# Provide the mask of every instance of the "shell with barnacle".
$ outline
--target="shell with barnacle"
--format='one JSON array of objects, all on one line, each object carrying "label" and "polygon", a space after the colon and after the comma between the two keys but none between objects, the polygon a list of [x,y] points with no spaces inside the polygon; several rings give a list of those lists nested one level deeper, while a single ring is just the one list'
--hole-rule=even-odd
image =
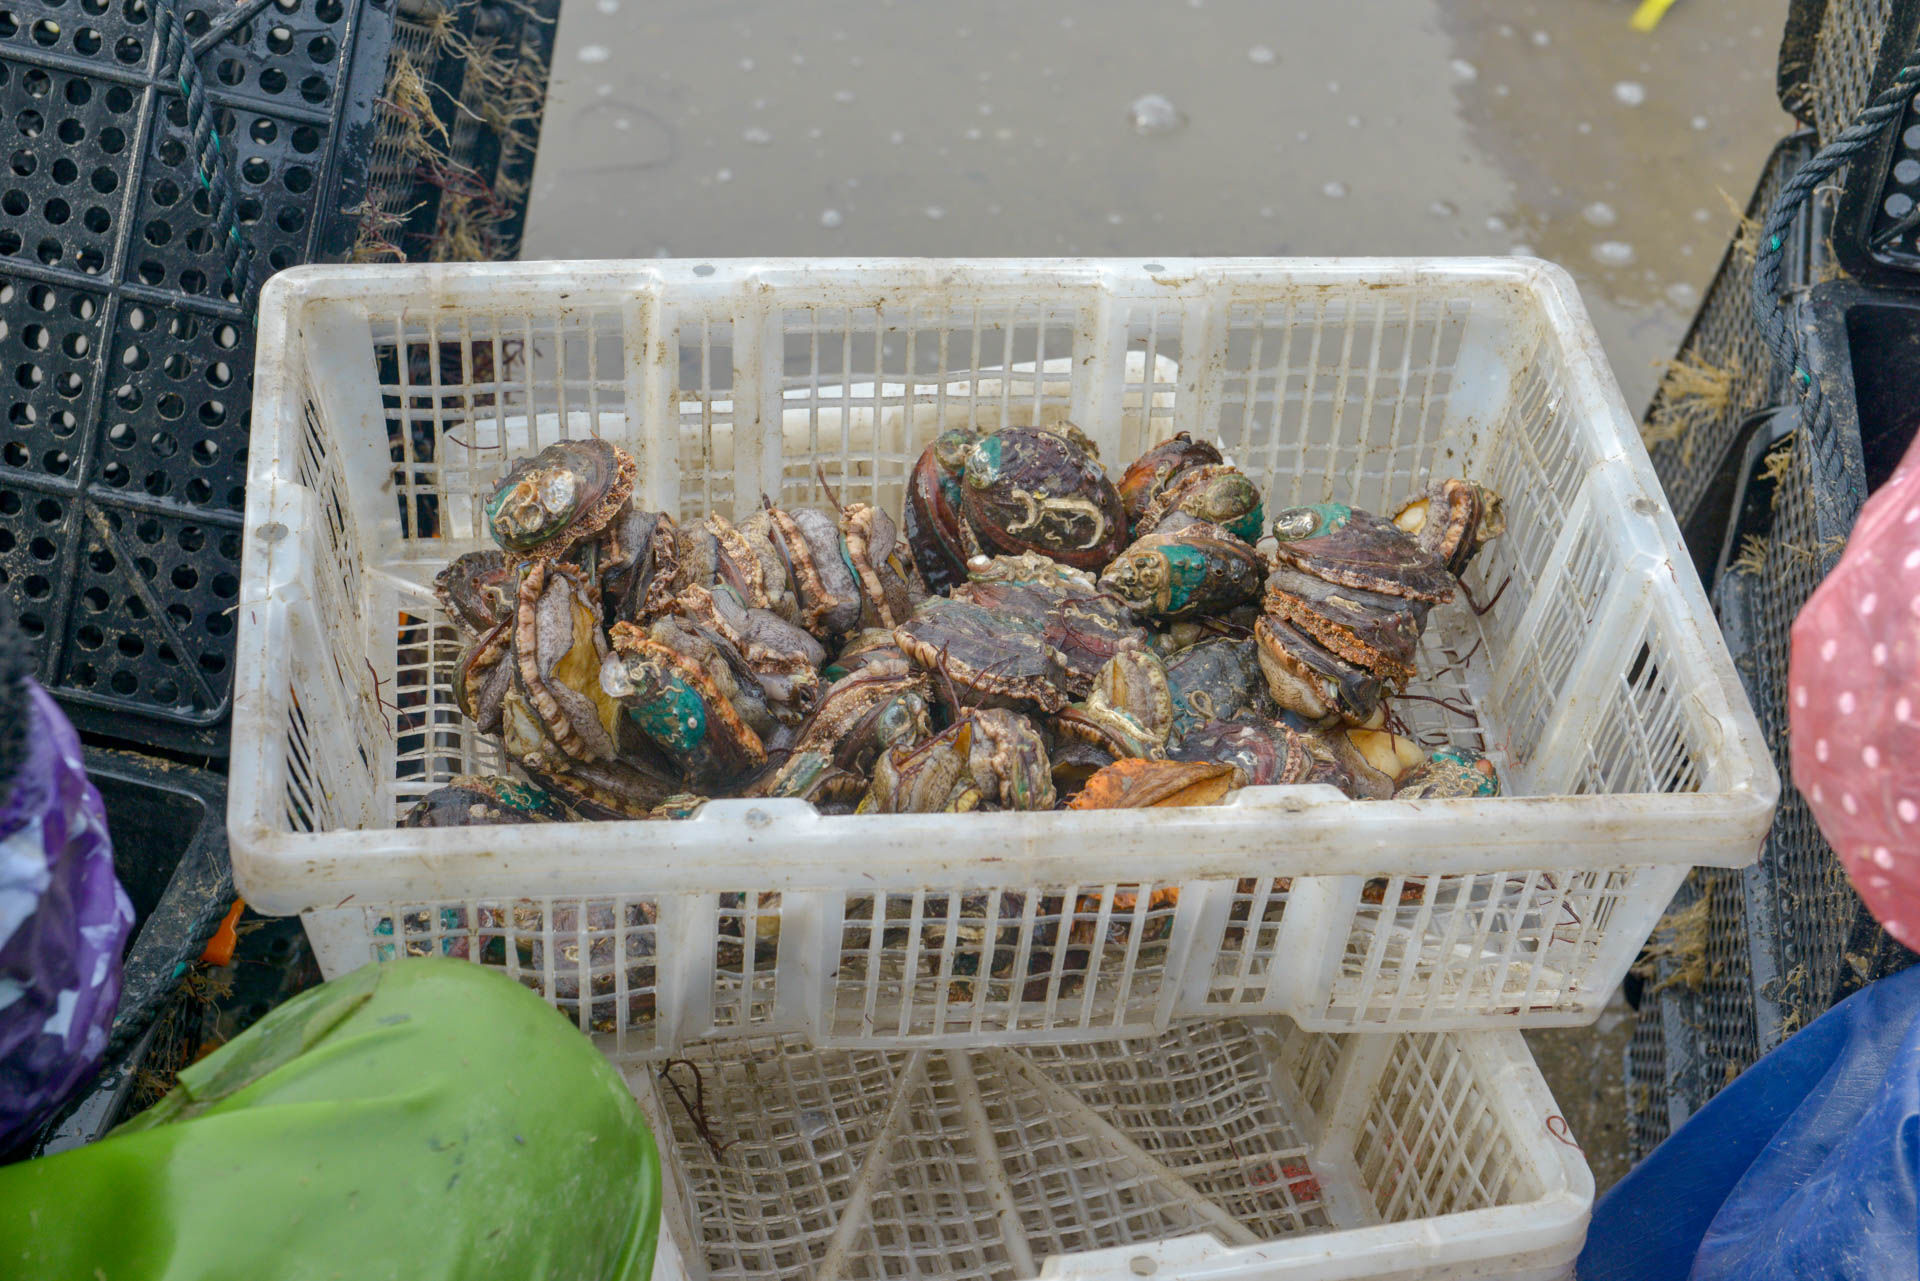
[{"label": "shell with barnacle", "polygon": [[637,475],[634,460],[623,450],[602,439],[560,441],[515,464],[495,488],[485,505],[485,515],[492,538],[508,553],[520,556],[560,557],[577,543],[596,535],[610,523],[630,496]]}]

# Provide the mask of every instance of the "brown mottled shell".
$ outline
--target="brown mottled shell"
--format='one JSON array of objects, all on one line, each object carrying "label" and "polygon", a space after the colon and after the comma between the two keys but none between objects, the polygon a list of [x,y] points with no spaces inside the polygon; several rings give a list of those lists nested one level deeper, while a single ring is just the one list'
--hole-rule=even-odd
[{"label": "brown mottled shell", "polygon": [[686,621],[720,636],[743,661],[748,674],[759,686],[774,717],[786,722],[797,722],[811,709],[820,692],[819,669],[826,659],[825,651],[808,633],[768,610],[748,608],[729,587],[718,585],[712,590],[691,585],[678,597],[677,610]]},{"label": "brown mottled shell", "polygon": [[766,751],[760,736],[745,722],[703,664],[625,623],[613,628],[613,647],[627,663],[627,675],[636,687],[635,699],[644,702],[655,697],[668,678],[677,678],[699,698],[706,719],[694,741],[661,742],[693,781],[704,783],[728,782],[766,763]]},{"label": "brown mottled shell", "polygon": [[967,454],[977,440],[976,434],[965,429],[954,429],[944,432],[922,452],[909,477],[907,497],[902,513],[904,534],[914,562],[927,586],[936,593],[944,593],[965,579],[967,559],[978,552],[978,544],[960,513],[960,476]]},{"label": "brown mottled shell", "polygon": [[[650,638],[677,653],[681,658],[700,666],[718,694],[729,703],[743,722],[765,741],[784,723],[775,714],[770,697],[738,648],[722,634],[694,620],[689,613],[677,610],[658,619],[646,630]],[[720,584],[715,592],[732,596],[732,589]],[[629,721],[640,708],[629,702]],[[616,673],[613,678],[616,685],[621,681]],[[688,589],[689,596],[700,589]]]},{"label": "brown mottled shell", "polygon": [[1051,810],[1058,801],[1052,781],[1049,758],[1044,738],[1028,717],[1004,709],[988,708],[975,711],[969,718],[974,730],[968,761],[973,781],[985,800],[1006,810]]},{"label": "brown mottled shell", "polygon": [[1129,522],[1137,522],[1152,501],[1173,477],[1192,467],[1221,463],[1223,459],[1217,448],[1205,441],[1195,441],[1188,432],[1182,432],[1141,455],[1127,468],[1117,486]]},{"label": "brown mottled shell", "polygon": [[1061,598],[1040,586],[1027,583],[999,581],[964,583],[955,588],[950,599],[982,609],[996,616],[1003,627],[1020,629],[1043,637],[1049,615]]},{"label": "brown mottled shell", "polygon": [[440,828],[559,822],[571,817],[549,795],[516,780],[488,775],[460,775],[422,797],[401,820],[402,828]]},{"label": "brown mottled shell", "polygon": [[777,542],[768,513],[763,509],[738,526],[733,526],[718,517],[707,518],[726,553],[726,565],[738,567],[747,584],[729,581],[749,607],[769,610],[790,622],[798,622],[798,613],[789,580],[787,560]]},{"label": "brown mottled shell", "polygon": [[1391,523],[1364,511],[1354,509],[1348,519],[1335,530],[1309,538],[1279,541],[1273,554],[1277,563],[1340,586],[1433,603],[1451,601],[1455,583],[1441,557],[1422,546],[1419,540]]},{"label": "brown mottled shell", "polygon": [[858,631],[848,639],[828,670],[837,672],[836,678],[853,674],[879,663],[895,664],[904,669],[910,662],[895,640],[891,628],[871,628]]},{"label": "brown mottled shell", "polygon": [[879,755],[875,763],[871,787],[860,806],[861,813],[928,813],[957,812],[976,809],[984,799],[972,779],[969,762],[975,725],[969,717],[918,743],[897,743]]},{"label": "brown mottled shell", "polygon": [[1111,753],[1091,743],[1069,740],[1056,742],[1050,754],[1051,775],[1058,797],[1069,799],[1080,790],[1091,777],[1116,759]]},{"label": "brown mottled shell", "polygon": [[650,810],[648,816],[652,820],[678,820],[692,817],[711,798],[690,792],[681,792],[668,797]]},{"label": "brown mottled shell", "polygon": [[1079,699],[1091,691],[1095,676],[1106,663],[1125,650],[1151,647],[1152,632],[1136,621],[1131,610],[1116,596],[1105,593],[1088,596],[1071,596],[1057,602],[1046,612],[1043,639],[1059,654],[1064,669],[1063,676],[1068,692]]},{"label": "brown mottled shell", "polygon": [[560,441],[515,464],[494,490],[485,508],[490,531],[502,548],[519,556],[559,557],[580,540],[597,535],[615,516],[630,496],[638,470],[631,456],[610,442],[598,439]]},{"label": "brown mottled shell", "polygon": [[1268,577],[1264,601],[1265,611],[1291,622],[1340,658],[1368,670],[1394,685],[1403,685],[1415,676],[1414,661],[1428,606],[1424,602],[1337,585],[1283,566]]},{"label": "brown mottled shell", "polygon": [[521,578],[512,644],[520,688],[554,744],[569,757],[580,760],[605,760],[615,755],[612,728],[615,708],[599,686],[598,673],[607,651],[596,605],[573,570],[541,558],[528,563]]},{"label": "brown mottled shell", "polygon": [[785,731],[775,742],[779,750],[788,753],[785,763],[747,789],[744,795],[761,796],[800,794],[782,789],[792,785],[794,776],[814,770],[800,759],[810,754],[822,755],[821,768],[828,766],[858,778],[857,795],[879,752],[899,741],[917,742],[929,734],[927,678],[902,660],[896,663],[877,662],[832,683],[816,708],[796,731]]},{"label": "brown mottled shell", "polygon": [[862,596],[861,624],[868,627],[893,627],[905,621],[912,609],[907,581],[896,555],[898,535],[892,519],[879,509],[861,502],[843,508],[840,525],[841,535]]},{"label": "brown mottled shell", "polygon": [[675,571],[672,588],[675,595],[689,585],[709,586],[723,579],[722,565],[724,551],[715,534],[703,523],[675,527]]},{"label": "brown mottled shell", "polygon": [[1267,565],[1252,547],[1220,526],[1195,521],[1173,531],[1165,529],[1139,536],[1108,565],[1099,580],[1102,588],[1120,597],[1131,609],[1145,617],[1175,621],[1216,614],[1257,598]]},{"label": "brown mottled shell", "polygon": [[1066,705],[1060,658],[1036,630],[1011,626],[995,612],[968,601],[933,596],[916,608],[912,616],[894,630],[896,642],[920,668],[940,673],[963,705],[1023,707],[1035,706],[1052,714]]},{"label": "brown mottled shell", "polygon": [[[1096,592],[1091,577],[1032,552],[1018,556],[976,557],[969,565],[970,580],[953,588],[951,599],[983,609],[994,615],[1003,627],[1030,632],[1058,650],[1058,641],[1084,639],[1098,648],[1100,639],[1090,631],[1084,637],[1069,630],[1075,622],[1099,628],[1098,613],[1081,611],[1080,604],[1091,600]],[[1062,683],[1071,695],[1083,695],[1091,686],[1092,675],[1110,654],[1089,663],[1093,656],[1076,648],[1074,656],[1060,653]],[[1102,606],[1086,605],[1086,611],[1105,612]]]},{"label": "brown mottled shell", "polygon": [[709,516],[698,525],[680,527],[677,534],[677,565],[672,587],[676,596],[689,585],[709,587],[716,583],[726,583],[750,606],[785,614],[792,611],[792,601],[787,582],[785,562],[766,537],[756,532],[752,537],[718,514]]},{"label": "brown mottled shell", "polygon": [[963,512],[982,542],[1009,553],[1035,551],[1077,568],[1098,569],[1112,559],[1126,540],[1127,523],[1118,493],[1098,463],[1066,436],[1045,429],[1005,428],[982,439],[969,454],[961,487]]},{"label": "brown mottled shell", "polygon": [[636,510],[630,506],[602,532],[600,568],[604,608],[612,621],[646,622],[669,609],[673,598],[673,584],[678,568],[676,523],[666,513]]},{"label": "brown mottled shell", "polygon": [[1312,758],[1312,764],[1304,783],[1331,785],[1353,799],[1363,799],[1363,792],[1355,783],[1352,770],[1343,762],[1340,754],[1334,751],[1326,736],[1318,733],[1306,733],[1302,736]]},{"label": "brown mottled shell", "polygon": [[472,636],[485,633],[513,614],[515,568],[500,550],[487,549],[467,553],[453,560],[437,574],[434,581],[435,596],[452,619]]},{"label": "brown mottled shell", "polygon": [[1173,701],[1163,662],[1149,648],[1124,650],[1102,668],[1087,699],[1060,712],[1051,723],[1055,734],[1064,739],[1090,743],[1118,758],[1163,756],[1173,721]]},{"label": "brown mottled shell", "polygon": [[1493,491],[1463,479],[1451,478],[1436,482],[1396,511],[1392,524],[1415,537],[1422,548],[1439,558],[1456,578],[1464,573],[1474,555],[1485,543],[1505,532],[1504,510],[1500,498]]},{"label": "brown mottled shell", "polygon": [[1128,759],[1117,761],[1094,774],[1066,807],[1073,810],[1124,808],[1205,806],[1219,802],[1230,792],[1244,785],[1244,775],[1235,764],[1162,760]]},{"label": "brown mottled shell", "polygon": [[1173,699],[1165,664],[1150,649],[1139,647],[1122,651],[1106,664],[1096,676],[1088,703],[1124,713],[1143,728],[1156,743],[1164,743],[1171,730],[1174,717]]},{"label": "brown mottled shell", "polygon": [[1217,719],[1226,720],[1246,710],[1265,712],[1271,706],[1258,661],[1255,641],[1217,636],[1181,650],[1164,661],[1173,716],[1169,738],[1176,741],[1202,723]]},{"label": "brown mottled shell", "polygon": [[1380,706],[1383,691],[1381,679],[1368,670],[1344,661],[1285,619],[1264,615],[1255,625],[1258,658],[1270,695],[1280,706],[1315,722],[1333,715],[1357,724],[1369,720]]},{"label": "brown mottled shell", "polygon": [[1271,722],[1213,720],[1191,729],[1176,748],[1168,753],[1170,759],[1191,762],[1197,761],[1230,764],[1242,770],[1250,786],[1307,783],[1317,764],[1303,736],[1288,727]]},{"label": "brown mottled shell", "polygon": [[507,661],[512,651],[514,620],[510,618],[497,625],[464,651],[456,661],[453,683],[453,692],[457,706],[484,734],[498,734],[501,727],[502,701],[513,684],[516,664]]},{"label": "brown mottled shell", "polygon": [[821,748],[811,748],[805,751],[793,753],[765,771],[741,791],[742,796],[801,799],[818,806],[857,802],[868,788],[869,781],[864,775],[843,769],[836,765],[831,751]]},{"label": "brown mottled shell", "polygon": [[1036,551],[1017,554],[975,555],[967,564],[968,581],[955,592],[992,584],[1009,584],[1027,587],[1044,593],[1051,599],[1097,594],[1098,590],[1095,576],[1087,571],[1069,566]]},{"label": "brown mottled shell", "polygon": [[1141,513],[1134,526],[1135,535],[1153,533],[1168,527],[1174,517],[1185,514],[1228,530],[1251,543],[1258,540],[1263,508],[1260,491],[1251,479],[1232,466],[1220,462],[1191,467],[1170,478]]},{"label": "brown mottled shell", "polygon": [[604,761],[575,761],[566,763],[564,768],[545,768],[522,761],[518,763],[528,777],[586,820],[644,819],[650,817],[652,809],[679,790],[679,780],[623,757]]},{"label": "brown mottled shell", "polygon": [[986,808],[1029,810],[1053,808],[1056,801],[1044,738],[1026,717],[1004,709],[980,709],[967,714],[949,728],[916,744],[898,743],[877,758],[872,786],[860,810],[879,813],[950,812]]},{"label": "brown mottled shell", "polygon": [[781,553],[795,596],[799,625],[823,641],[845,634],[859,626],[862,604],[861,588],[842,554],[842,540],[836,519],[815,508],[786,509],[772,508],[766,512],[776,549]]}]

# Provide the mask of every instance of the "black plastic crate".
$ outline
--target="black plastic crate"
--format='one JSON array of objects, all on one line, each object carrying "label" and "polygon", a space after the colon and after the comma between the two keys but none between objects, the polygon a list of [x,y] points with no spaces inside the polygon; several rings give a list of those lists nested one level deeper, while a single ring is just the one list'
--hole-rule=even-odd
[{"label": "black plastic crate", "polygon": [[[39,653],[38,675],[81,728],[139,744],[186,751],[224,752],[251,394],[252,342],[247,300],[234,297],[195,167],[183,95],[163,63],[155,0],[0,0],[0,432],[0,586]],[[386,0],[182,0],[181,13],[212,103],[257,281],[286,265],[348,256],[365,202],[366,141],[384,84],[391,33]]]},{"label": "black plastic crate", "polygon": [[1796,314],[1808,361],[1830,406],[1840,446],[1836,462],[1824,465],[1811,449],[1797,447],[1772,499],[1767,547],[1756,573],[1729,577],[1720,596],[1722,625],[1736,654],[1752,654],[1751,671],[1742,671],[1786,783],[1764,858],[1747,874],[1757,1015],[1762,1054],[1829,1007],[1850,986],[1906,966],[1914,957],[1880,935],[1791,781],[1787,752],[1786,688],[1790,625],[1808,596],[1837,561],[1863,501],[1891,476],[1920,427],[1920,411],[1911,394],[1920,381],[1920,297],[1841,282],[1814,288]]},{"label": "black plastic crate", "polygon": [[29,1148],[36,1154],[61,1150],[96,1138],[124,1117],[152,1040],[155,1020],[228,911],[234,894],[225,830],[225,782],[217,774],[131,753],[87,748],[86,768],[105,805],[117,874],[135,909],[135,930],[123,963],[122,992],[101,1074],[41,1129]]},{"label": "black plastic crate", "polygon": [[1839,557],[1863,499],[1890,476],[1920,427],[1911,389],[1920,383],[1920,296],[1837,281],[1812,288],[1794,312],[1808,359],[1831,408],[1840,450],[1827,461],[1799,440],[1797,411],[1789,407],[1760,417],[1739,450],[1738,490],[1717,545],[1721,567],[1712,592],[1715,609],[1783,780],[1781,803],[1759,862],[1745,870],[1698,869],[1683,886],[1644,959],[1636,1034],[1627,1056],[1630,1133],[1639,1156],[1746,1067],[1859,986],[1909,965],[1916,958],[1885,934],[1859,899],[1791,779],[1785,694],[1791,621]]},{"label": "black plastic crate", "polygon": [[[1779,189],[1814,151],[1813,133],[1805,130],[1782,140],[1771,154],[1746,205],[1743,225],[1726,249],[1701,306],[1647,408],[1642,429],[1656,471],[1678,520],[1686,526],[1726,468],[1730,448],[1752,415],[1785,399],[1788,389],[1752,316],[1750,300],[1755,235]],[[1784,253],[1782,278],[1790,295],[1797,293],[1835,272],[1826,235],[1832,211],[1830,194],[1809,202],[1793,224]]]}]

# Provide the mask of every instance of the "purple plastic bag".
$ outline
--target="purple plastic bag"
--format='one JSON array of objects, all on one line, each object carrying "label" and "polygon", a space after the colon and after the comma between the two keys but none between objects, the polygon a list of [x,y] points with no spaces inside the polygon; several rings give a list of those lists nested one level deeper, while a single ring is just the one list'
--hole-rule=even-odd
[{"label": "purple plastic bag", "polygon": [[120,994],[122,953],[133,919],[133,909],[116,876],[103,804],[87,777],[77,736],[50,696],[28,680],[24,704],[28,719],[22,763],[0,815],[0,1152],[30,1134],[99,1065]]}]

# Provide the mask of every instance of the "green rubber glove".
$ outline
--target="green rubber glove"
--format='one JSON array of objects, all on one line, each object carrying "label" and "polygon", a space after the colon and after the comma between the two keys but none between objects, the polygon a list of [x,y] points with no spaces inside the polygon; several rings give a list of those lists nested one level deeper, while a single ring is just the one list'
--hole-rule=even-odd
[{"label": "green rubber glove", "polygon": [[509,979],[459,961],[420,959],[364,967],[289,1001],[238,1038],[180,1074],[178,1089],[92,1146],[0,1169],[0,1277],[55,1281],[399,1281],[648,1281],[658,1232],[661,1174],[655,1142],[618,1074],[591,1043],[540,998]]}]

